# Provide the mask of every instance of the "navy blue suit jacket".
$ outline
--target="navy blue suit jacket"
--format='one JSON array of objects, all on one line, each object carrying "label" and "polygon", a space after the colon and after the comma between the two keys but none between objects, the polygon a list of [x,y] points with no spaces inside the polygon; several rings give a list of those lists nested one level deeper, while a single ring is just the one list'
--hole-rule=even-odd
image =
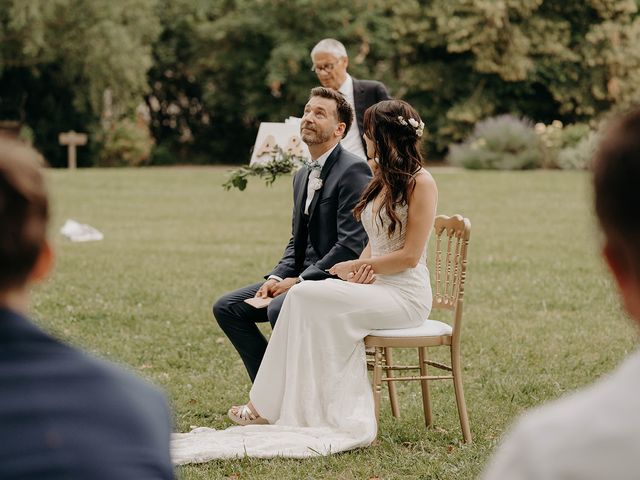
[{"label": "navy blue suit jacket", "polygon": [[[354,218],[353,209],[372,176],[370,168],[365,161],[349,152],[338,144],[327,159],[321,172],[322,188],[316,191],[309,208],[308,233],[303,223],[303,213],[306,199],[307,181],[310,171],[306,166],[302,168],[294,175],[293,190],[294,206],[292,220],[292,236],[279,263],[269,275],[276,275],[282,278],[301,276],[306,280],[320,280],[332,277],[325,271],[337,263],[358,258],[367,243],[367,236],[360,222]],[[319,259],[313,264],[304,269],[307,244],[308,239]]]},{"label": "navy blue suit jacket", "polygon": [[46,334],[24,317],[14,312],[0,308],[0,479],[124,480],[173,479],[173,471],[169,451],[171,428],[170,414],[164,396],[155,388],[133,375],[107,362],[96,359],[60,342]]}]

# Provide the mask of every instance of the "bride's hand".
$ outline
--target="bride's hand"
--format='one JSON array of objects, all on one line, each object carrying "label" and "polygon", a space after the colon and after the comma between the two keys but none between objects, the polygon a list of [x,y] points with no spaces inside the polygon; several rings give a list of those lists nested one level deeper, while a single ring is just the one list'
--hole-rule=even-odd
[{"label": "bride's hand", "polygon": [[343,280],[348,280],[349,273],[355,273],[354,268],[354,261],[347,261],[341,262],[336,264],[328,270],[329,273],[337,276]]},{"label": "bride's hand", "polygon": [[372,265],[364,264],[360,266],[357,272],[350,272],[347,276],[347,281],[353,283],[370,284],[375,282],[375,277],[374,272],[371,266]]}]

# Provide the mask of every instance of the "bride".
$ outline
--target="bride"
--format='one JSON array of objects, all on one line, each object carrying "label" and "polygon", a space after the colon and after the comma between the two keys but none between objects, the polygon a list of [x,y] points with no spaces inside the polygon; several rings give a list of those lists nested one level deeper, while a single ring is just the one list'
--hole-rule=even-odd
[{"label": "bride", "polygon": [[250,393],[250,400],[246,405],[231,407],[229,417],[241,426],[220,431],[201,427],[188,433],[173,435],[172,454],[175,464],[203,462],[213,459],[246,456],[267,458],[278,456],[297,458],[329,454],[370,445],[376,436],[377,430],[372,392],[367,373],[364,339],[372,330],[418,326],[428,315],[431,308],[430,276],[426,266],[427,243],[434,221],[437,202],[437,189],[433,177],[423,168],[418,143],[425,127],[416,111],[405,101],[387,100],[372,106],[364,113],[364,126],[368,157],[375,159],[374,176],[353,212],[368,233],[369,242],[359,259],[336,264],[328,271],[341,279],[302,282],[293,287],[287,295]]}]

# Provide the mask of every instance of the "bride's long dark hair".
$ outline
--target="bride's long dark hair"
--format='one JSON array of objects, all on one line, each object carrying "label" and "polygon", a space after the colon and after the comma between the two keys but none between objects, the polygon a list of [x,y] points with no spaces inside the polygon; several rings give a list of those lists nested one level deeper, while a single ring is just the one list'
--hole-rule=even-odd
[{"label": "bride's long dark hair", "polygon": [[359,220],[366,205],[371,202],[384,190],[382,203],[378,212],[378,216],[382,222],[381,210],[385,209],[390,219],[388,230],[389,237],[395,232],[396,226],[401,224],[395,210],[397,206],[406,204],[415,186],[415,175],[422,167],[422,156],[419,150],[419,145],[421,130],[420,125],[422,121],[414,108],[403,100],[386,100],[369,107],[364,114],[364,133],[375,143],[375,155],[378,164],[374,171],[374,177],[365,189],[354,210],[355,217]]}]

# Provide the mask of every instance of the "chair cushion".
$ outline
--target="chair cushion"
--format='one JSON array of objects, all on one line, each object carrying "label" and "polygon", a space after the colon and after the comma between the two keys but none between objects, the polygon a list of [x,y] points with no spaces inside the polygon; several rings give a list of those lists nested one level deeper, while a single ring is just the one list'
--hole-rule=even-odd
[{"label": "chair cushion", "polygon": [[420,325],[416,327],[393,329],[386,329],[374,330],[368,335],[380,337],[415,337],[451,335],[452,333],[452,326],[440,321],[427,319]]}]

